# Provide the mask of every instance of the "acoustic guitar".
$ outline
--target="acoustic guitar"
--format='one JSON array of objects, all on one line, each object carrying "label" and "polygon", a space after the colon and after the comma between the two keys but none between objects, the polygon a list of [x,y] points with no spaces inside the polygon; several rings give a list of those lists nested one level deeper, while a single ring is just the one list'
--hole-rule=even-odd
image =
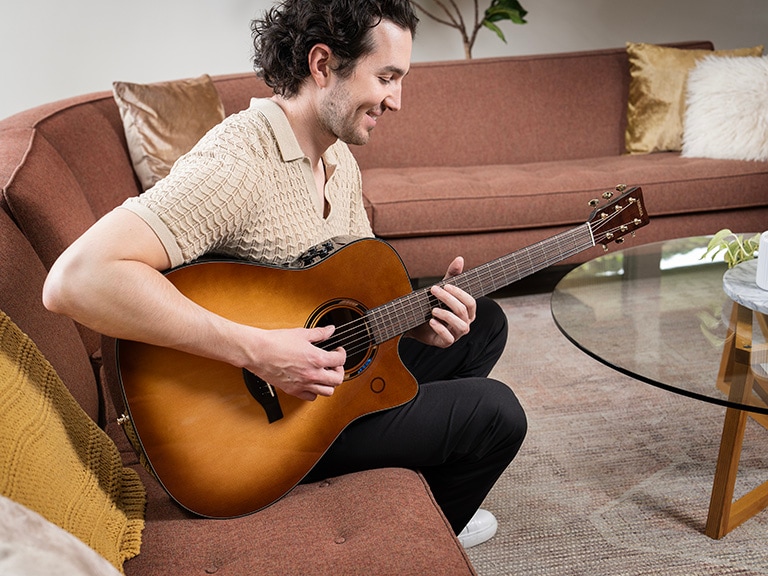
[{"label": "acoustic guitar", "polygon": [[[361,239],[338,247],[332,240],[310,250],[291,267],[274,267],[234,260],[202,260],[170,270],[166,277],[182,293],[205,308],[239,323],[270,329],[336,325],[335,335],[318,346],[330,350],[342,345],[346,351],[345,380],[331,396],[305,402],[267,384],[259,376],[227,364],[162,347],[126,340],[117,341],[117,367],[127,411],[121,419],[146,464],[174,500],[193,513],[211,518],[231,518],[255,512],[277,501],[301,481],[346,426],[359,417],[405,404],[417,394],[417,382],[398,359],[399,336],[429,319],[438,302],[427,288],[413,290],[402,261],[387,243],[374,239]],[[624,236],[649,223],[640,188],[617,187],[620,196],[593,210],[588,222],[451,278],[450,282],[478,298],[598,244],[621,243]],[[609,201],[613,192],[602,195]]]}]

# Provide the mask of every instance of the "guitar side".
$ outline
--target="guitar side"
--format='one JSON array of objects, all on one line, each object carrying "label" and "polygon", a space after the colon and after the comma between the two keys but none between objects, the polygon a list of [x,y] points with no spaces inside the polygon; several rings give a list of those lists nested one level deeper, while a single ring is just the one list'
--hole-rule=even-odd
[{"label": "guitar side", "polygon": [[[248,391],[241,368],[161,347],[121,339],[117,344],[118,372],[131,423],[154,474],[177,503],[195,513],[206,517],[227,518],[253,513],[275,502],[298,484],[347,425],[363,415],[404,404],[416,395],[417,383],[400,361],[397,349],[399,337],[374,346],[363,365],[353,367],[331,397],[305,402],[276,389],[284,417],[270,423],[263,408]],[[411,292],[410,280],[398,255],[383,241],[367,239],[353,242],[307,268],[289,269],[236,261],[204,261],[172,270],[166,276],[182,293],[205,308],[237,322],[266,329],[292,328],[312,325],[320,310],[353,304],[365,311]]]}]

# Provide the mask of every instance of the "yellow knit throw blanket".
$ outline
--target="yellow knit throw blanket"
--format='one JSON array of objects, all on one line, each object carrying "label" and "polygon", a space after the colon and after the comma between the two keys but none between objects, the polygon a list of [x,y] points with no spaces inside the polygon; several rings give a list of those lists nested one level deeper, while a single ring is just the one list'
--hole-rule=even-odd
[{"label": "yellow knit throw blanket", "polygon": [[144,525],[145,490],[136,472],[122,465],[117,447],[81,408],[36,345],[0,310],[0,493],[34,511],[79,538],[121,570],[124,561],[138,554]]}]

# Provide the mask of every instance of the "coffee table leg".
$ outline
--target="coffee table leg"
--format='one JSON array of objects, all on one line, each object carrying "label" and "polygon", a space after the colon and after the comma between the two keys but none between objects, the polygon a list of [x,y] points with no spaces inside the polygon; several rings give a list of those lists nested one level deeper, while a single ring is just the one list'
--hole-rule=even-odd
[{"label": "coffee table leg", "polygon": [[713,539],[720,539],[734,527],[730,525],[732,503],[747,416],[744,411],[731,408],[727,408],[714,480],[705,533]]}]

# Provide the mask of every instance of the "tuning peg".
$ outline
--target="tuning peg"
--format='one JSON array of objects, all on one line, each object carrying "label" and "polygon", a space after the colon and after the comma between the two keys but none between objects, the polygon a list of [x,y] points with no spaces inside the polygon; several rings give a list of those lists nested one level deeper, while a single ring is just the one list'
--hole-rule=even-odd
[{"label": "tuning peg", "polygon": [[613,197],[613,192],[609,191],[607,191],[602,194],[602,198],[607,200]]},{"label": "tuning peg", "polygon": [[619,184],[615,186],[615,190],[619,192],[622,192],[626,190],[627,189],[627,185],[625,184]]},{"label": "tuning peg", "polygon": [[596,199],[591,199],[588,204],[592,207],[596,207],[599,203],[599,200],[595,198]]}]

